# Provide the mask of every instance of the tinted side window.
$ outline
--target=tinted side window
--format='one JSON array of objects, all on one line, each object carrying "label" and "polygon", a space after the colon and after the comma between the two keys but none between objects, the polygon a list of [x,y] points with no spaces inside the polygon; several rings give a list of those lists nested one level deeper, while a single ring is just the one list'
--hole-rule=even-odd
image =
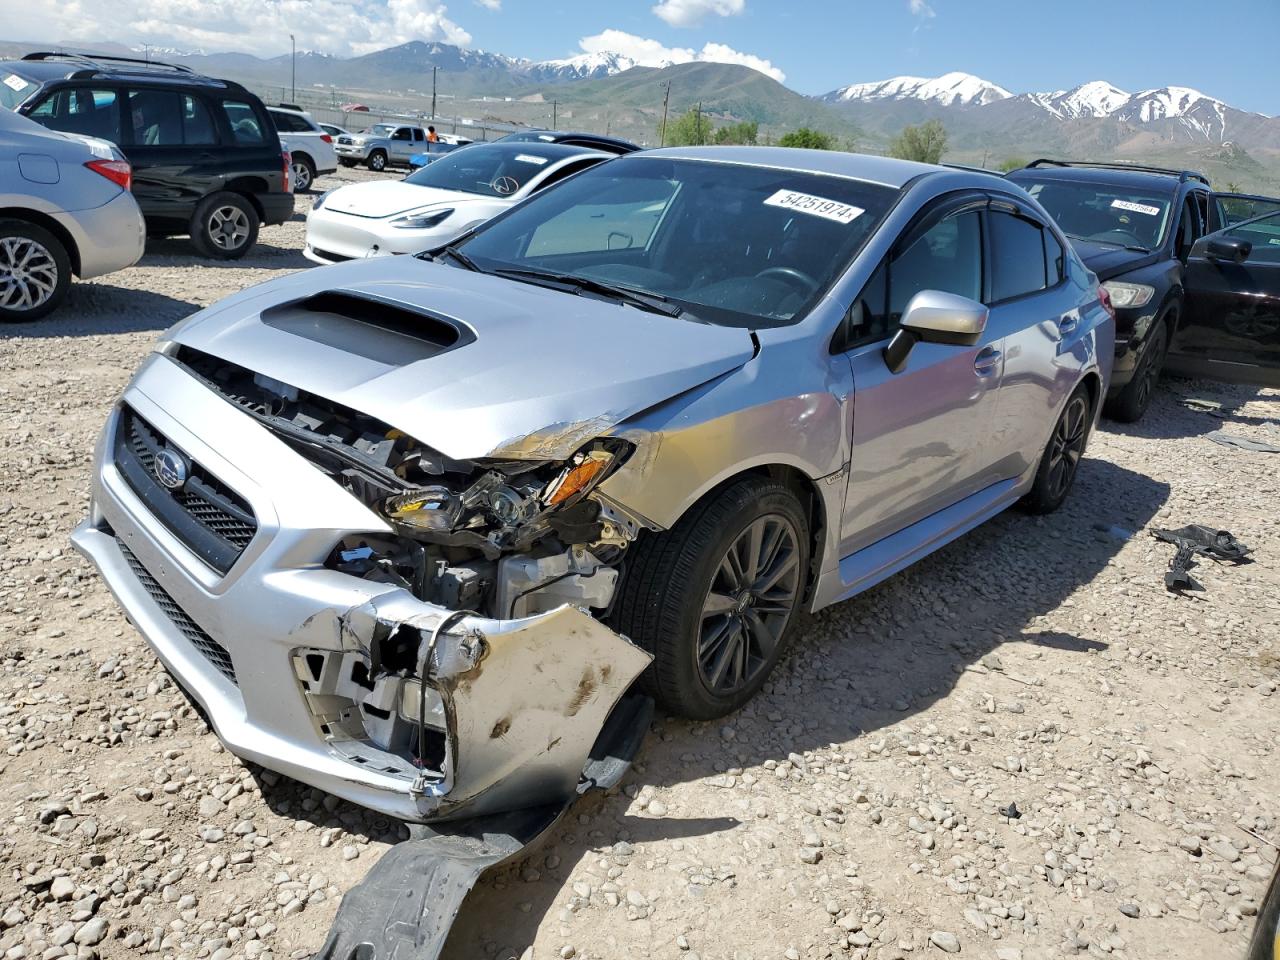
[{"label": "tinted side window", "polygon": [[[969,211],[945,218],[930,228],[894,259],[889,267],[889,326],[896,326],[912,296],[923,290],[940,290],[980,301],[982,289],[982,248],[981,217],[979,211]],[[1043,282],[1043,263],[1041,263],[1041,282]]]},{"label": "tinted side window", "polygon": [[236,143],[248,145],[261,145],[267,143],[267,134],[257,114],[251,105],[242,101],[224,100],[221,104]]},{"label": "tinted side window", "polygon": [[997,302],[1044,289],[1046,285],[1046,258],[1043,231],[1037,224],[1019,217],[992,210],[988,216],[992,234],[992,289],[991,302]]},{"label": "tinted side window", "polygon": [[268,111],[272,118],[279,132],[309,132],[310,128],[302,118],[292,114],[276,111]]},{"label": "tinted side window", "polygon": [[391,139],[398,141],[408,141],[412,138],[408,128],[400,128],[395,130]]},{"label": "tinted side window", "polygon": [[185,98],[176,91],[156,90],[130,90],[127,96],[127,119],[132,131],[132,142],[136,145],[165,146],[179,146],[183,144],[183,102]]},{"label": "tinted side window", "polygon": [[1043,230],[1045,249],[1045,255],[1048,275],[1047,280],[1048,286],[1053,287],[1064,279],[1066,270],[1065,261],[1065,251],[1054,235],[1050,230]]},{"label": "tinted side window", "polygon": [[201,99],[188,95],[182,95],[182,115],[183,143],[190,145],[205,145],[217,143],[217,138],[212,118],[207,106]]},{"label": "tinted side window", "polygon": [[1280,263],[1280,212],[1262,218],[1244,223],[1225,231],[1225,236],[1249,241],[1253,246],[1246,263]]},{"label": "tinted side window", "polygon": [[117,91],[106,89],[77,88],[59,90],[50,95],[31,111],[30,117],[50,129],[100,138],[119,144],[122,138]]}]

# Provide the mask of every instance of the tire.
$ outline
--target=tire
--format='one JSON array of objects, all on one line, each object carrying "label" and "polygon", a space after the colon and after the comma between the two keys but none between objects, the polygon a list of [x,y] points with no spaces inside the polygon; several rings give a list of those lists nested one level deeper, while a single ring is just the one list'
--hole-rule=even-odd
[{"label": "tire", "polygon": [[[791,489],[771,479],[751,478],[736,481],[691,509],[670,531],[642,538],[630,548],[611,624],[655,657],[641,679],[642,686],[670,713],[701,721],[723,716],[741,707],[758,691],[782,656],[800,618],[811,543],[806,512]],[[763,565],[767,572],[756,575],[754,592],[738,574],[750,571],[750,556],[764,556],[776,536],[772,558]]]},{"label": "tire", "polygon": [[69,255],[59,239],[43,227],[20,220],[0,220],[0,322],[24,322],[37,320],[47,315],[60,305],[68,293],[72,271]]},{"label": "tire", "polygon": [[316,173],[316,169],[312,160],[305,154],[299,155],[295,153],[292,157],[292,169],[294,180],[294,189],[295,193],[309,192],[313,186]]},{"label": "tire", "polygon": [[207,197],[198,204],[190,225],[191,240],[199,254],[213,259],[230,260],[242,258],[256,242],[260,225],[259,217],[251,202],[242,195],[228,191],[220,191]]},{"label": "tire", "polygon": [[1080,384],[1064,406],[1040,460],[1031,490],[1023,498],[1022,505],[1029,513],[1046,514],[1055,511],[1065,500],[1074,481],[1089,435],[1093,419],[1093,408],[1087,386]]},{"label": "tire", "polygon": [[1118,394],[1105,403],[1104,412],[1109,418],[1119,422],[1132,423],[1140,420],[1149,406],[1161,373],[1167,347],[1169,326],[1166,314],[1158,320],[1149,337],[1136,366],[1132,379]]},{"label": "tire", "polygon": [[386,152],[379,149],[372,152],[367,160],[367,165],[370,170],[377,172],[385,171],[388,161]]}]

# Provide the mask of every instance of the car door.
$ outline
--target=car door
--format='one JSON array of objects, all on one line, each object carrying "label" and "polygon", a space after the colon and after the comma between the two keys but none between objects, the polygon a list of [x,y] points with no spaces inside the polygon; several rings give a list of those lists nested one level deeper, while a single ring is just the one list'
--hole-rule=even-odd
[{"label": "car door", "polygon": [[987,198],[981,194],[967,194],[937,202],[909,227],[868,282],[850,310],[840,349],[852,369],[854,391],[850,466],[842,531],[842,555],[851,554],[977,492],[989,467],[977,452],[991,429],[994,397],[1002,372],[1001,337],[991,327],[972,347],[917,342],[903,371],[894,374],[885,363],[884,350],[912,296],[925,289],[940,290],[982,301],[984,293],[984,221]]},{"label": "car door", "polygon": [[124,149],[134,168],[133,192],[143,212],[149,218],[184,223],[190,218],[198,201],[214,189],[220,177],[217,132],[210,109],[203,99],[189,92],[158,88],[131,88],[124,92]]},{"label": "car door", "polygon": [[974,455],[981,457],[986,470],[977,487],[1021,476],[1036,463],[1043,450],[1060,408],[1077,383],[1082,359],[1073,353],[1088,348],[1079,341],[1087,334],[1077,288],[1068,281],[1065,247],[1056,234],[1026,202],[1004,194],[994,195],[987,213],[990,273],[988,335],[1000,343],[1002,372],[989,433],[975,440]]},{"label": "car door", "polygon": [[1261,215],[1280,211],[1280,198],[1234,193],[1209,193],[1208,232],[1215,232]]},{"label": "car door", "polygon": [[1236,224],[1205,236],[1195,243],[1187,260],[1184,277],[1185,298],[1183,312],[1165,364],[1171,372],[1259,386],[1280,387],[1280,201],[1274,201],[1277,210]]}]

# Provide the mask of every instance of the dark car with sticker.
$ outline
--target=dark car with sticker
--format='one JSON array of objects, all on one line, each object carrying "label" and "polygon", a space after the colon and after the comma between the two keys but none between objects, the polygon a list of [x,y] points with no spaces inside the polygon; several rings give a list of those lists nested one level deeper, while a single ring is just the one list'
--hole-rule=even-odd
[{"label": "dark car with sticker", "polygon": [[1207,178],[1195,172],[1134,165],[1037,160],[1007,177],[1028,191],[1055,219],[1085,263],[1102,280],[1117,314],[1115,366],[1104,412],[1114,419],[1132,423],[1144,414],[1161,371],[1263,386],[1280,386],[1280,199],[1212,191]]}]

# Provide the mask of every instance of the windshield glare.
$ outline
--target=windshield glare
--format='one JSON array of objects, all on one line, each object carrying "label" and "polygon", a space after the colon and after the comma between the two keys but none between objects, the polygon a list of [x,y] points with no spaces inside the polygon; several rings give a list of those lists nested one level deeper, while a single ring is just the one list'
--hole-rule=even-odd
[{"label": "windshield glare", "polygon": [[367,130],[365,135],[374,138],[389,138],[398,127],[388,124],[375,124]]},{"label": "windshield glare", "polygon": [[577,276],[668,298],[697,320],[753,328],[795,323],[813,305],[868,238],[897,195],[894,189],[839,177],[733,164],[635,156],[611,160],[517,206],[511,213],[483,227],[459,248],[483,270],[537,270]]},{"label": "windshield glare", "polygon": [[448,149],[448,156],[443,156],[407,177],[406,182],[418,185],[488,196],[504,197],[516,193],[541,173],[546,166],[555,159],[532,145],[493,144],[470,145],[464,150]]},{"label": "windshield glare", "polygon": [[1053,179],[1035,180],[1024,176],[1013,180],[1040,203],[1068,236],[1078,239],[1122,246],[1134,246],[1152,250],[1159,246],[1163,238],[1171,206],[1171,195],[1138,191],[1127,187],[1102,183]]}]

